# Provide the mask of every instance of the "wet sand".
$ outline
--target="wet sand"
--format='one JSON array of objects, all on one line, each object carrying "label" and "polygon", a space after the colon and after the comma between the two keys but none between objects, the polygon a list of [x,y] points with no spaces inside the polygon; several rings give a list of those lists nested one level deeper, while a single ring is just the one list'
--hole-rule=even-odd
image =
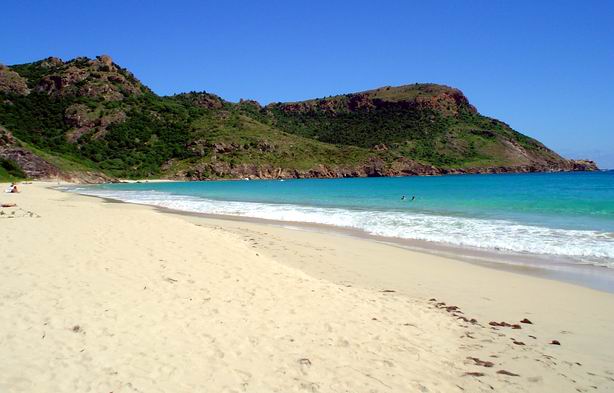
[{"label": "wet sand", "polygon": [[[561,281],[607,292],[614,293],[614,269],[588,264],[579,265],[574,261],[543,255],[536,255],[494,251],[468,247],[462,247],[426,241],[379,236],[369,234],[361,230],[322,224],[261,219],[257,218],[189,212],[160,207],[154,207],[165,213],[233,222],[253,223],[284,228],[294,230],[300,230],[333,235],[347,236],[374,241],[419,252],[456,259],[486,267],[543,278]],[[111,203],[125,203],[117,200],[102,198]]]}]

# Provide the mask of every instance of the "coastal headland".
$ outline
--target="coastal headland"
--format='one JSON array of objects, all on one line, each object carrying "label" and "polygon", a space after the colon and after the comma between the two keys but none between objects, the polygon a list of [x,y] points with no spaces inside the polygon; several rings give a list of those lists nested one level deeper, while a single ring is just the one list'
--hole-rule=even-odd
[{"label": "coastal headland", "polygon": [[191,180],[249,178],[254,179],[334,178],[460,174],[583,171],[597,171],[597,164],[589,160],[574,160],[563,157],[537,140],[515,130],[503,121],[481,114],[460,89],[440,84],[418,83],[382,87],[295,102],[274,102],[264,105],[249,99],[231,102],[209,92],[190,92],[160,97],[107,54],[95,58],[79,57],[67,61],[52,57],[29,63],[0,67],[0,179],[23,178],[101,183],[121,178],[159,178]]}]

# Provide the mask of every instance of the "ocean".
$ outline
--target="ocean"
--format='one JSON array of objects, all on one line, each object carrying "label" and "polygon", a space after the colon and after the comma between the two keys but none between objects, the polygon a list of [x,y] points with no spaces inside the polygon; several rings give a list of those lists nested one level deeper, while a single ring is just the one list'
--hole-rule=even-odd
[{"label": "ocean", "polygon": [[135,203],[153,205],[190,212],[247,217],[271,220],[320,224],[361,231],[367,234],[402,240],[413,240],[452,246],[468,250],[483,250],[517,255],[553,258],[572,264],[590,264],[614,269],[614,171],[598,172],[475,175],[458,175],[429,177],[274,180],[128,183],[69,187],[70,191]]}]

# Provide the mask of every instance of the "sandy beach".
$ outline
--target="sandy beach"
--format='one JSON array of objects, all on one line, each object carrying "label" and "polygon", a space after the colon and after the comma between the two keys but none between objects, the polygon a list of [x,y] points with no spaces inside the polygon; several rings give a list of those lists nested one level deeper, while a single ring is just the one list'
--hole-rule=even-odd
[{"label": "sandy beach", "polygon": [[151,207],[119,203],[52,190],[53,183],[22,184],[20,194],[0,194],[0,203],[15,203],[18,207],[0,208],[1,280],[0,291],[0,392],[493,392],[614,392],[614,294],[547,279],[481,266],[447,257],[421,253],[370,240],[255,223],[215,219],[164,212]]}]

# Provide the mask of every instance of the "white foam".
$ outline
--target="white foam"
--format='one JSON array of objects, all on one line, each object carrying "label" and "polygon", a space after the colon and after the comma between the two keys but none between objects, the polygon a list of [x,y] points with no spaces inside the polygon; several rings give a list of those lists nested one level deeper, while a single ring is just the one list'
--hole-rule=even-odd
[{"label": "white foam", "polygon": [[250,217],[282,221],[316,223],[362,230],[373,235],[447,243],[452,245],[501,250],[519,253],[525,253],[571,257],[580,263],[587,263],[606,266],[614,268],[614,238],[611,233],[583,230],[569,230],[525,225],[503,220],[492,220],[424,214],[411,212],[371,211],[303,206],[299,205],[220,201],[187,196],[175,195],[154,191],[123,191],[86,188],[74,188],[70,191],[135,203],[151,205],[191,212]]}]

